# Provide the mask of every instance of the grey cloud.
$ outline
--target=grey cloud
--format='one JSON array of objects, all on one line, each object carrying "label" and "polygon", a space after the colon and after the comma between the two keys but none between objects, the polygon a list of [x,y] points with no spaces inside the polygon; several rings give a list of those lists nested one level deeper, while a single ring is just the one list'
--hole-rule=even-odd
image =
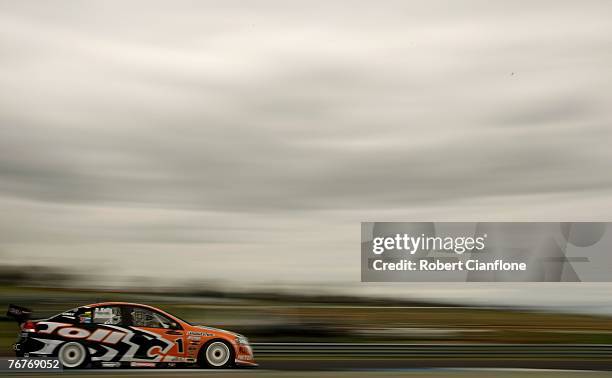
[{"label": "grey cloud", "polygon": [[[608,206],[612,180],[606,173],[611,159],[610,62],[609,2],[468,2],[437,1],[427,5],[405,2],[257,2],[248,7],[235,2],[57,2],[53,4],[5,1],[0,4],[0,200],[7,219],[0,226],[11,245],[46,240],[54,243],[111,242],[172,244],[258,243],[299,238],[306,229],[328,242],[351,239],[348,225],[389,213],[399,218],[438,213],[440,207],[453,206],[451,217],[461,217],[480,205],[479,212],[514,217],[518,201],[548,197],[537,210],[524,209],[523,217],[558,211],[558,196],[567,197],[567,217],[601,213]],[[320,215],[325,214],[327,226],[339,225],[343,232],[322,231]],[[248,262],[252,251],[245,244],[235,249]],[[101,213],[105,211],[127,212],[108,221]],[[351,256],[351,247],[338,249],[338,256]],[[284,253],[271,247],[270,255]]]}]

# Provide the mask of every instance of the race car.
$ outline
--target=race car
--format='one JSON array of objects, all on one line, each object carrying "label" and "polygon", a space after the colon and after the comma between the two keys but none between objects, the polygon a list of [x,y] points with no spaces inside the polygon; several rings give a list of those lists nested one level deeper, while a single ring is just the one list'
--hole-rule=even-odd
[{"label": "race car", "polygon": [[106,302],[82,306],[63,312],[45,320],[30,320],[31,311],[26,308],[10,304],[6,315],[13,318],[20,324],[21,331],[19,339],[13,346],[17,357],[57,357],[64,368],[105,367],[175,367],[192,365],[209,368],[225,368],[238,366],[253,367],[257,366],[247,338],[241,335],[224,330],[192,324],[157,308],[141,304],[120,302]]}]

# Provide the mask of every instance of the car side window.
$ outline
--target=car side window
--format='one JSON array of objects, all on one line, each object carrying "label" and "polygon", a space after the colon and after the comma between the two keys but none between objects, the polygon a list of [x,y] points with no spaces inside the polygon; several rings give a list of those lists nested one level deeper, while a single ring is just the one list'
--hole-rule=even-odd
[{"label": "car side window", "polygon": [[115,325],[119,325],[122,323],[121,312],[120,308],[115,306],[105,306],[103,307],[85,308],[80,311],[78,317],[79,323],[86,324],[96,324]]},{"label": "car side window", "polygon": [[174,329],[179,328],[176,323],[160,313],[151,310],[146,308],[133,307],[129,309],[129,313],[131,318],[132,325],[138,327],[160,328],[169,329]]}]

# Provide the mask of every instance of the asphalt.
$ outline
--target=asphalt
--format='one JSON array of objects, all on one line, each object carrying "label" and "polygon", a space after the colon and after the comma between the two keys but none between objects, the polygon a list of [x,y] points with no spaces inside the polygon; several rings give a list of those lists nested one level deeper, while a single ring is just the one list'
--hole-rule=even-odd
[{"label": "asphalt", "polygon": [[386,378],[413,377],[440,378],[445,377],[478,378],[490,377],[503,378],[555,378],[612,377],[612,372],[606,371],[592,371],[537,369],[514,369],[498,368],[494,369],[486,368],[473,369],[465,368],[423,368],[419,369],[396,369],[374,370],[344,371],[286,371],[259,369],[255,370],[208,370],[186,369],[175,370],[161,369],[138,369],[73,370],[64,372],[18,373],[2,374],[8,377],[33,377],[56,376],[85,377],[102,376],[107,377],[145,377],[165,378],[185,376],[236,378],[283,378],[287,377],[302,378],[330,378],[334,377],[347,378],[360,378],[381,377]]},{"label": "asphalt", "polygon": [[612,360],[554,359],[545,360],[513,359],[447,359],[441,360],[415,359],[411,360],[393,359],[273,359],[260,361],[260,368],[246,368],[217,370],[195,369],[161,369],[139,368],[124,369],[108,368],[69,370],[61,372],[2,372],[2,375],[17,375],[21,376],[40,375],[48,376],[53,375],[90,376],[101,375],[109,376],[141,375],[161,377],[181,375],[194,375],[203,376],[221,374],[258,377],[273,373],[280,376],[296,376],[303,373],[307,376],[318,376],[319,373],[343,375],[347,373],[390,373],[394,372],[438,374],[455,375],[461,372],[469,371],[473,372],[492,371],[504,372],[513,371],[530,371],[536,373],[564,372],[605,373],[612,377]]}]

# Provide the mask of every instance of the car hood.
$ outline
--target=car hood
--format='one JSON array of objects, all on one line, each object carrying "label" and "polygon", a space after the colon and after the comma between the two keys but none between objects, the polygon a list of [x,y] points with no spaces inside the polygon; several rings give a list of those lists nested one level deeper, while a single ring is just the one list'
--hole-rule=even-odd
[{"label": "car hood", "polygon": [[229,336],[238,337],[245,337],[241,335],[233,332],[222,329],[211,327],[200,325],[194,325],[193,328],[200,330],[221,333],[225,334]]}]

